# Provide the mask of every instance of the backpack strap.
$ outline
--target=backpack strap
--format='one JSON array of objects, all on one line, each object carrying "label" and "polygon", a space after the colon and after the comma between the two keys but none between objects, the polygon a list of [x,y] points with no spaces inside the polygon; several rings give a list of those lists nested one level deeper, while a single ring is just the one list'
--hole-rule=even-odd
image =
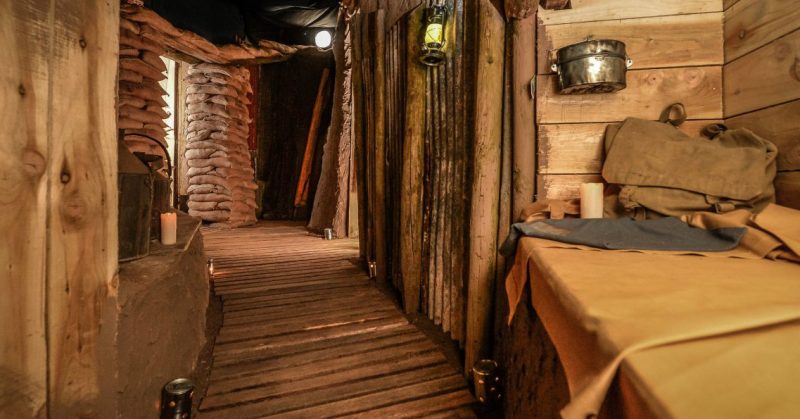
[{"label": "backpack strap", "polygon": [[[663,123],[668,123],[676,127],[681,125],[687,118],[686,110],[682,103],[673,103],[665,108],[660,115],[659,121]],[[673,119],[669,118],[674,110],[677,114],[677,118]]]},{"label": "backpack strap", "polygon": [[702,135],[710,139],[714,139],[717,136],[728,130],[728,128],[726,125],[719,123],[710,124],[705,126],[701,131]]}]

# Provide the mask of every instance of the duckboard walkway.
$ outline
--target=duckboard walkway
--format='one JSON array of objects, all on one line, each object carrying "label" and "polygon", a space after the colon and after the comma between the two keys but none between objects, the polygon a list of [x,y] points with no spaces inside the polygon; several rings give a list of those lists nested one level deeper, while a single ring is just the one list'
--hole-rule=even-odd
[{"label": "duckboard walkway", "polygon": [[254,226],[230,230],[203,228],[206,253],[214,260],[213,289],[223,300],[223,322],[213,350],[213,362],[207,392],[199,407],[199,417],[206,418],[294,417],[299,418],[337,417],[474,417],[471,405],[474,401],[467,389],[465,380],[446,360],[439,348],[405,318],[392,301],[374,286],[363,271],[354,264],[358,255],[358,240],[347,239],[327,241],[307,233],[301,224],[282,222],[262,222]]}]

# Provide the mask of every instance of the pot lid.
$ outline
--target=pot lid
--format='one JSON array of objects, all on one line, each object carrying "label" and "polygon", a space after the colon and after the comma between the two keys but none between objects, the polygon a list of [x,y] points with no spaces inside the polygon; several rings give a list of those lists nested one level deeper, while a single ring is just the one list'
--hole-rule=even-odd
[{"label": "pot lid", "polygon": [[625,59],[626,55],[624,42],[615,40],[588,40],[560,48],[557,53],[557,63],[564,63],[590,56],[601,55],[618,57]]}]

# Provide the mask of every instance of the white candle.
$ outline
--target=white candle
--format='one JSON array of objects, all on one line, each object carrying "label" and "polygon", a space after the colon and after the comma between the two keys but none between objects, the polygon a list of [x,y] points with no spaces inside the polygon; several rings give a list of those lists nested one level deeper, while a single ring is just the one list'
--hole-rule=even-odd
[{"label": "white candle", "polygon": [[583,183],[580,187],[580,208],[581,218],[603,218],[603,183]]},{"label": "white candle", "polygon": [[167,245],[173,245],[176,243],[177,229],[177,213],[160,213],[161,229],[161,240],[162,244]]}]

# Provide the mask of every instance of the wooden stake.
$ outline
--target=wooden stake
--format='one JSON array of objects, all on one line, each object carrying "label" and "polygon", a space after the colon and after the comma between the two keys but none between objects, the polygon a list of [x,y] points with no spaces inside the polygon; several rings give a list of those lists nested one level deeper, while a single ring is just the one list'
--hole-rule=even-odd
[{"label": "wooden stake", "polygon": [[405,116],[403,152],[403,163],[400,232],[404,306],[406,313],[416,313],[419,309],[420,286],[422,259],[422,214],[423,172],[424,158],[423,154],[424,138],[425,96],[425,70],[418,62],[419,52],[418,36],[421,26],[423,9],[419,8],[407,16],[406,89]]},{"label": "wooden stake", "polygon": [[[352,120],[352,141],[354,145],[354,169],[356,173],[358,216],[359,244],[359,255],[362,261],[367,261],[367,240],[368,236],[367,221],[368,213],[367,208],[365,158],[364,129],[364,103],[362,69],[360,65],[352,65],[351,70],[352,102],[353,111]],[[362,58],[361,37],[361,23],[362,17],[361,13],[356,13],[350,21],[352,63],[360,63]]]},{"label": "wooden stake", "polygon": [[386,33],[384,26],[385,14],[385,9],[379,9],[375,14],[374,41],[375,45],[374,56],[374,81],[375,103],[374,116],[375,124],[374,128],[375,174],[375,204],[373,218],[375,225],[375,253],[377,268],[377,280],[385,280],[387,268],[386,217],[386,175],[385,171],[386,157],[386,127],[385,123],[386,109],[385,45]]},{"label": "wooden stake", "polygon": [[512,71],[513,83],[512,87],[513,105],[513,200],[512,222],[516,220],[524,206],[534,200],[535,182],[536,156],[535,101],[531,96],[531,79],[535,77],[536,59],[535,46],[536,12],[522,20],[512,20],[511,25]]},{"label": "wooden stake", "polygon": [[329,74],[329,70],[327,67],[323,69],[320,80],[307,136],[307,142],[302,163],[301,170],[297,185],[294,202],[294,207],[301,207],[306,205],[308,196],[309,185],[309,181],[312,169],[313,158],[315,153],[321,115],[325,99],[325,95]]},{"label": "wooden stake", "polygon": [[504,19],[489,0],[479,0],[479,34],[476,88],[474,167],[470,220],[470,244],[467,313],[467,334],[465,356],[465,373],[469,372],[476,361],[489,354],[493,300],[493,284],[496,266],[496,259],[501,148],[504,40]]}]

